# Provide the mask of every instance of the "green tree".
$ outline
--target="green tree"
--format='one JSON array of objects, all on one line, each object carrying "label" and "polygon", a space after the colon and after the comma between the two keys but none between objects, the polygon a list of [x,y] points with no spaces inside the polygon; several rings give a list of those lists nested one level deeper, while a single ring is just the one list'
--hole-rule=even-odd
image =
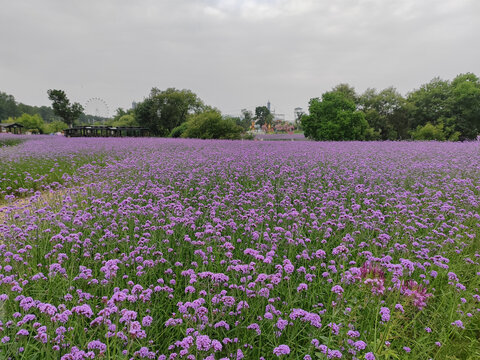
[{"label": "green tree", "polygon": [[270,111],[266,106],[257,106],[255,110],[255,115],[256,123],[260,125],[260,126],[267,125],[271,125],[273,121],[273,116]]},{"label": "green tree", "polygon": [[407,139],[409,132],[408,113],[405,99],[395,88],[389,87],[378,93],[375,89],[367,89],[359,98],[359,104],[369,125],[374,129],[374,138],[385,140]]},{"label": "green tree", "polygon": [[445,134],[443,130],[443,124],[434,125],[430,122],[426,122],[428,123],[423,126],[418,126],[417,129],[412,132],[412,138],[415,140],[433,140],[444,141],[446,138]]},{"label": "green tree", "polygon": [[346,94],[342,91],[337,91],[333,90],[322,95],[322,99],[316,98],[311,99],[309,103],[309,115],[302,116],[302,125],[304,130],[305,136],[317,140],[364,140],[369,132],[369,127],[363,112],[356,110],[355,102]]},{"label": "green tree", "polygon": [[189,114],[197,114],[207,109],[202,100],[195,94],[189,90],[178,90],[174,88],[169,88],[163,91],[153,87],[149,96],[142,102],[138,103],[134,111],[135,118],[140,125],[149,129],[153,134],[161,136],[168,136],[173,129],[186,121]]},{"label": "green tree", "polygon": [[138,122],[136,120],[134,115],[132,114],[126,114],[115,120],[113,120],[110,124],[111,126],[120,127],[134,127],[138,126]]},{"label": "green tree", "polygon": [[41,134],[45,132],[45,124],[43,120],[39,114],[32,115],[24,113],[13,121],[19,123],[24,126],[25,131],[29,131],[33,133],[39,133]]},{"label": "green tree", "polygon": [[13,95],[10,95],[3,92],[0,92],[0,122],[5,120],[9,118],[10,117],[16,117],[20,115],[21,113],[18,109],[17,104]]},{"label": "green tree", "polygon": [[106,121],[106,124],[110,126],[139,126],[139,125],[135,117],[134,109],[125,110],[122,108],[117,108],[116,111],[115,115],[110,119]]},{"label": "green tree", "polygon": [[241,126],[244,130],[245,131],[249,130],[251,126],[253,121],[254,121],[254,117],[252,112],[246,109],[242,109],[241,112],[242,115],[241,116],[237,122],[237,125]]},{"label": "green tree", "polygon": [[452,114],[454,118],[455,130],[459,132],[462,139],[475,139],[480,132],[480,82],[478,77],[471,73],[458,75],[451,83],[452,91]]},{"label": "green tree", "polygon": [[49,99],[52,101],[52,105],[54,113],[58,116],[62,118],[64,122],[72,127],[75,121],[82,113],[84,109],[79,103],[75,103],[71,104],[64,91],[60,90],[51,89],[47,91]]},{"label": "green tree", "polygon": [[242,128],[236,124],[234,120],[230,119],[224,119],[218,110],[209,110],[202,113],[192,115],[186,124],[186,128],[183,132],[181,136],[185,138],[216,139],[241,139]]},{"label": "green tree", "polygon": [[419,126],[424,126],[428,121],[435,126],[440,118],[447,118],[452,116],[452,98],[451,87],[449,82],[436,77],[428,83],[421,86],[420,88],[409,93],[407,97],[407,101],[410,106],[408,107],[409,113],[409,121],[411,129],[415,129]]},{"label": "green tree", "polygon": [[359,97],[356,93],[355,88],[346,83],[342,83],[337,85],[332,89],[332,91],[337,92],[344,94],[346,98],[352,101],[357,105],[359,101]]},{"label": "green tree", "polygon": [[188,121],[187,121],[174,128],[169,135],[169,137],[176,138],[177,138],[181,137],[183,133],[187,130],[188,126]]},{"label": "green tree", "polygon": [[44,125],[44,132],[47,133],[51,134],[52,133],[62,132],[64,130],[68,128],[68,125],[62,121],[58,120],[55,120],[51,122]]}]

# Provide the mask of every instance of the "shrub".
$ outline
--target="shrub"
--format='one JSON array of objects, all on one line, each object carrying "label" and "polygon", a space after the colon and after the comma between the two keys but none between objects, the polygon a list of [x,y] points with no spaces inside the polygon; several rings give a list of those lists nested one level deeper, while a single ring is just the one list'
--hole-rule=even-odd
[{"label": "shrub", "polygon": [[210,110],[199,114],[192,115],[186,124],[186,128],[182,133],[181,137],[188,138],[211,139],[241,139],[242,128],[236,124],[232,119],[223,119],[220,113],[216,110]]},{"label": "shrub", "polygon": [[414,140],[434,140],[443,141],[447,139],[443,130],[443,124],[434,125],[430,122],[427,122],[423,127],[418,125],[417,129],[412,132],[412,136]]}]

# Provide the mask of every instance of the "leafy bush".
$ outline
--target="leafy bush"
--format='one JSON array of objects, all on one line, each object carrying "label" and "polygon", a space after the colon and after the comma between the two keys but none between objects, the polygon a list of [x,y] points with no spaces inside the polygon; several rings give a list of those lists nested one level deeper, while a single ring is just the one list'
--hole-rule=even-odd
[{"label": "leafy bush", "polygon": [[9,118],[6,122],[14,123],[18,123],[24,126],[24,131],[28,131],[32,133],[44,133],[45,124],[43,118],[38,114],[30,115],[24,112],[20,117],[16,118]]},{"label": "leafy bush", "polygon": [[44,125],[44,132],[48,134],[60,132],[68,128],[68,125],[62,121],[58,120],[56,120],[52,122]]},{"label": "leafy bush", "polygon": [[302,115],[301,122],[306,136],[315,140],[365,140],[369,126],[366,120],[363,112],[357,111],[354,101],[350,99],[348,95],[340,91],[331,91],[323,94],[322,99],[314,98],[310,100],[309,107],[310,115]]},{"label": "leafy bush", "polygon": [[414,140],[433,140],[444,141],[446,138],[445,134],[443,130],[443,125],[441,124],[434,125],[430,122],[428,122],[423,126],[418,126],[416,130],[412,132],[412,136]]},{"label": "leafy bush", "polygon": [[171,132],[169,136],[169,137],[176,138],[180,138],[187,128],[187,122],[185,122],[180,125],[174,128]]},{"label": "leafy bush", "polygon": [[234,120],[230,119],[231,118],[224,119],[217,110],[210,110],[199,114],[192,115],[185,125],[186,129],[182,132],[181,137],[188,138],[211,139],[241,139],[242,128],[235,124]]}]

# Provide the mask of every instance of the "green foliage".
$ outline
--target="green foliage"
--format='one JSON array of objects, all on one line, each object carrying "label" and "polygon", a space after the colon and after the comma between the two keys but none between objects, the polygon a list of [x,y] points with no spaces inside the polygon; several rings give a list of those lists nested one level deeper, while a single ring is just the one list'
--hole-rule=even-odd
[{"label": "green foliage", "polygon": [[21,113],[18,108],[15,100],[14,96],[7,94],[3,92],[0,92],[0,122],[10,117],[16,117],[20,115]]},{"label": "green foliage", "polygon": [[266,106],[257,106],[255,110],[255,115],[256,123],[260,125],[260,126],[267,125],[272,125],[273,120],[273,116],[270,111]]},{"label": "green foliage", "polygon": [[460,136],[459,132],[455,131],[450,127],[445,127],[443,121],[440,121],[435,125],[429,122],[423,126],[418,126],[417,129],[411,132],[412,138],[415,140],[433,140],[442,141],[446,140],[453,141],[457,141]]},{"label": "green foliage", "polygon": [[399,92],[395,88],[391,87],[378,92],[374,89],[367,89],[359,98],[359,105],[363,112],[368,123],[374,129],[370,133],[368,139],[373,140],[377,139],[384,140],[389,140],[404,139],[408,138],[408,132],[409,130],[406,101]]},{"label": "green foliage", "polygon": [[112,118],[105,121],[105,125],[120,127],[124,126],[127,127],[135,127],[139,126],[139,124],[135,117],[134,109],[130,109],[126,111],[122,108],[117,108],[116,113]]},{"label": "green foliage", "polygon": [[41,134],[45,132],[45,124],[43,120],[40,115],[36,114],[35,115],[31,115],[24,113],[19,117],[15,119],[14,118],[14,122],[10,117],[9,121],[18,123],[24,126],[24,131],[28,131],[35,134]]},{"label": "green foliage", "polygon": [[409,112],[409,118],[412,128],[418,129],[418,126],[424,126],[429,122],[434,125],[444,123],[447,138],[456,138],[458,133],[458,139],[474,139],[480,133],[480,82],[478,77],[471,73],[459,74],[454,80],[450,82],[436,78],[409,94],[407,101],[410,105]]},{"label": "green foliage", "polygon": [[462,138],[473,139],[480,133],[480,82],[478,77],[471,73],[458,75],[452,82],[452,110],[455,121],[455,129],[460,132]]},{"label": "green foliage", "polygon": [[332,89],[332,91],[337,92],[343,94],[346,98],[350,100],[356,104],[358,103],[359,99],[358,95],[356,93],[355,88],[346,83],[342,83],[337,85]]},{"label": "green foliage", "polygon": [[132,114],[127,114],[125,115],[124,115],[117,120],[112,122],[112,126],[116,126],[119,127],[123,126],[126,127],[130,127],[139,126],[137,121],[136,120],[134,115]]},{"label": "green foliage", "polygon": [[418,126],[416,130],[412,132],[412,136],[414,140],[432,140],[445,141],[445,134],[443,131],[443,124],[434,125],[430,122],[426,122],[428,123],[423,126]]},{"label": "green foliage", "polygon": [[[0,173],[4,174],[4,178],[0,183],[0,206],[4,204],[6,199],[4,195],[14,195],[19,198],[31,196],[37,191],[45,191],[61,186],[70,176],[75,174],[82,166],[94,162],[98,167],[103,167],[112,160],[105,160],[108,156],[105,152],[91,152],[85,153],[79,153],[75,154],[75,162],[71,161],[72,154],[47,158],[39,158],[34,152],[29,156],[23,157],[13,162],[9,161],[0,162]],[[9,145],[18,145],[20,142],[29,141],[24,138],[16,139],[8,139]],[[2,142],[7,139],[1,139]]]},{"label": "green foliage", "polygon": [[242,127],[245,131],[249,130],[252,124],[255,120],[252,112],[246,109],[242,109],[241,111],[242,115],[239,122],[236,124]]},{"label": "green foliage", "polygon": [[[418,140],[446,140],[453,141],[476,138],[480,132],[480,79],[472,73],[459,74],[454,80],[450,81],[443,80],[437,77],[413,91],[405,99],[395,88],[390,87],[378,92],[374,89],[367,89],[361,96],[357,96],[353,87],[346,84],[337,85],[331,92],[341,96],[335,99],[330,96],[326,105],[324,97],[321,101],[317,98],[310,101],[310,116],[303,115],[301,121],[306,136],[314,139],[331,140],[349,140],[353,139],[378,140],[397,140],[412,138]],[[354,119],[344,113],[352,113],[353,109],[360,110],[369,126],[365,129],[361,120],[357,119],[360,129],[349,129],[349,121]]]},{"label": "green foliage", "polygon": [[44,125],[44,132],[48,134],[60,132],[68,128],[68,125],[62,121],[58,120],[56,120],[52,122]]},{"label": "green foliage", "polygon": [[423,85],[418,89],[412,92],[408,95],[407,100],[412,106],[409,112],[409,116],[411,128],[416,128],[420,125],[422,126],[429,122],[435,125],[439,118],[451,116],[451,88],[449,82],[436,77],[428,83]]},{"label": "green foliage", "polygon": [[38,107],[34,106],[26,105],[22,103],[17,103],[13,95],[10,95],[0,91],[0,122],[4,122],[7,118],[11,117],[15,118],[19,116],[24,113],[31,115],[39,114],[44,120],[44,121],[49,122],[55,120],[55,115],[51,107],[45,106]]},{"label": "green foliage", "polygon": [[169,88],[163,91],[153,87],[151,91],[150,96],[136,106],[134,113],[136,119],[139,125],[148,128],[153,134],[161,136],[168,136],[174,128],[185,122],[190,114],[197,114],[207,109],[202,100],[195,94],[189,90],[178,90],[174,88]]},{"label": "green foliage", "polygon": [[242,133],[241,139],[246,140],[254,140],[255,138],[254,134],[250,133],[244,133],[243,135]]},{"label": "green foliage", "polygon": [[187,122],[185,122],[180,125],[174,128],[171,132],[169,136],[169,137],[176,138],[180,138],[187,128]]},{"label": "green foliage", "polygon": [[310,99],[309,108],[310,115],[306,115],[302,116],[302,125],[306,136],[315,140],[366,140],[369,127],[365,117],[364,113],[356,110],[356,106],[351,96],[343,91],[339,91],[333,90],[322,95],[322,100],[316,98]]},{"label": "green foliage", "polygon": [[0,138],[0,148],[6,146],[13,146],[18,145],[26,140],[22,139],[14,138]]},{"label": "green foliage", "polygon": [[70,126],[72,126],[82,113],[84,109],[79,103],[75,103],[71,104],[64,91],[60,90],[51,89],[47,91],[49,99],[52,101],[52,105],[54,113],[58,116],[62,118],[64,122]]},{"label": "green foliage", "polygon": [[228,118],[224,119],[218,110],[209,110],[199,114],[192,115],[186,124],[186,129],[182,132],[181,137],[188,138],[211,139],[241,139],[242,128],[236,124],[234,120]]}]

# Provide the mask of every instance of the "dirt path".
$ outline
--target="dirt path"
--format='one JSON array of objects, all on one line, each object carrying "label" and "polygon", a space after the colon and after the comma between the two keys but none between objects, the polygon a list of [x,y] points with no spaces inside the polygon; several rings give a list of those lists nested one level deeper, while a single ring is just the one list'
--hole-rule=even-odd
[{"label": "dirt path", "polygon": [[[53,199],[61,200],[64,196],[70,189],[65,188],[54,191],[45,191],[38,194],[33,195],[29,197],[16,199],[9,203],[4,204],[0,205],[0,224],[4,224],[9,225],[8,222],[9,219],[16,214],[19,214],[26,209],[36,209],[45,202],[49,202]],[[4,237],[4,233],[0,230],[0,242],[1,244]]]}]

